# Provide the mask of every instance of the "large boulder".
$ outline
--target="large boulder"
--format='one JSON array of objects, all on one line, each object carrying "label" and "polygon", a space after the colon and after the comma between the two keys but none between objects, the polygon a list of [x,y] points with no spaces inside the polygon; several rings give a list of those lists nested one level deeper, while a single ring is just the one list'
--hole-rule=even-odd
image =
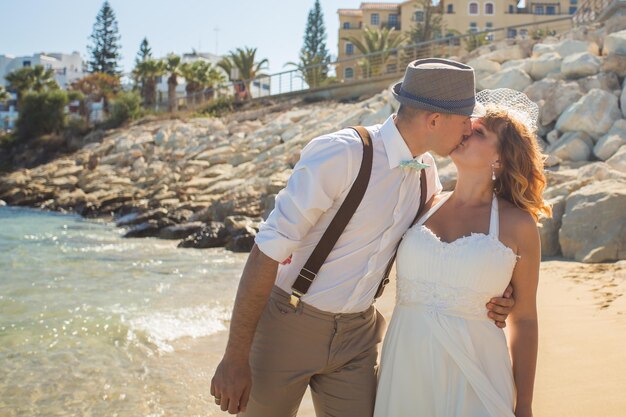
[{"label": "large boulder", "polygon": [[624,118],[626,118],[626,78],[624,81],[622,92],[620,96],[620,101],[621,111]]},{"label": "large boulder", "polygon": [[528,72],[531,77],[535,80],[539,80],[545,77],[550,73],[560,71],[563,59],[559,54],[554,52],[544,54],[537,58],[530,59],[530,68]]},{"label": "large boulder", "polygon": [[595,88],[604,90],[613,94],[621,89],[618,76],[614,73],[610,72],[601,72],[595,75],[582,78],[576,80],[580,87],[581,91],[585,94],[591,90]]},{"label": "large boulder", "polygon": [[474,69],[476,73],[481,72],[485,74],[492,74],[499,71],[501,69],[501,65],[497,62],[481,57],[478,57],[467,62],[467,66],[468,65]]},{"label": "large boulder", "polygon": [[605,57],[602,64],[601,69],[604,72],[614,73],[618,76],[622,78],[626,76],[626,55],[611,53]]},{"label": "large boulder", "polygon": [[573,79],[593,75],[598,73],[600,69],[601,61],[598,57],[587,52],[583,52],[567,56],[561,63],[561,73],[567,78]]},{"label": "large boulder", "polygon": [[542,256],[557,256],[561,254],[561,250],[559,242],[559,230],[561,226],[562,217],[565,207],[565,196],[560,196],[547,201],[552,207],[552,217],[541,217],[539,224],[539,231],[541,242],[541,248]]},{"label": "large boulder", "polygon": [[501,63],[508,61],[522,59],[527,57],[527,55],[523,48],[519,45],[513,45],[508,47],[498,49],[492,52],[486,54],[482,56],[482,58]]},{"label": "large boulder", "polygon": [[200,230],[190,235],[179,243],[177,247],[186,248],[207,248],[222,247],[227,243],[228,234],[223,223],[217,222],[211,222]]},{"label": "large boulder", "polygon": [[611,128],[608,133],[601,137],[595,145],[593,151],[594,155],[599,159],[605,161],[615,154],[620,147],[626,144],[626,119],[618,119]]},{"label": "large boulder", "polygon": [[539,120],[541,125],[545,126],[549,125],[553,122],[571,105],[579,100],[583,95],[579,86],[576,82],[570,81],[568,82],[560,80],[545,79],[534,83],[524,91],[532,101],[538,103],[540,109]]},{"label": "large boulder", "polygon": [[621,172],[626,173],[626,145],[622,145],[614,155],[609,158],[606,162],[612,168]]},{"label": "large boulder", "polygon": [[486,89],[507,88],[522,91],[532,84],[532,80],[528,74],[519,68],[508,68],[485,78],[481,81],[481,86]]},{"label": "large boulder", "polygon": [[559,235],[559,242],[564,256],[578,261],[591,263],[598,262],[618,261],[626,258],[626,210],[626,182],[618,180],[607,180],[590,184],[573,193],[567,198],[565,210]]},{"label": "large boulder", "polygon": [[568,39],[554,45],[554,50],[561,55],[561,57],[565,58],[571,55],[584,52],[588,52],[594,55],[599,55],[599,49],[598,45],[594,42]]},{"label": "large boulder", "polygon": [[547,148],[547,152],[563,160],[572,161],[588,161],[591,154],[593,145],[593,139],[584,132],[580,131],[564,133],[555,143]]},{"label": "large boulder", "polygon": [[174,225],[170,226],[164,228],[159,231],[158,236],[161,239],[171,239],[178,240],[187,238],[190,235],[199,231],[204,227],[204,223],[200,222],[191,222],[178,225]]},{"label": "large boulder", "polygon": [[621,119],[621,114],[616,96],[608,92],[598,89],[593,89],[575,103],[568,107],[557,120],[556,127],[560,132],[581,131],[586,132],[595,139],[599,138],[609,130],[616,120]]},{"label": "large boulder", "polygon": [[626,29],[621,31],[612,33],[606,36],[604,40],[603,54],[607,55],[611,54],[615,54],[626,55]]}]

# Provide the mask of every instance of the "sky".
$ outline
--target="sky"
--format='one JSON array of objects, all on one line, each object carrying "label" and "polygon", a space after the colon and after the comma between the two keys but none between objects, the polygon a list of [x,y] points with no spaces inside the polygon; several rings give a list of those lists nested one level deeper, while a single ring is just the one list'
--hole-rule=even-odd
[{"label": "sky", "polygon": [[[288,69],[283,66],[290,61],[297,61],[303,38],[308,13],[315,0],[233,0],[227,1],[205,0],[108,0],[116,15],[121,36],[123,72],[131,71],[143,36],[148,38],[154,57],[163,57],[171,52],[179,54],[190,52],[194,47],[197,51],[224,54],[238,47],[257,47],[257,57],[269,59],[269,73],[275,73]],[[70,53],[77,50],[87,59],[87,47],[95,18],[104,0],[0,0],[0,54],[22,56],[42,52],[55,52]],[[362,0],[321,0],[327,32],[327,47],[333,57],[337,55],[337,33],[339,24],[337,8],[358,8]]]}]

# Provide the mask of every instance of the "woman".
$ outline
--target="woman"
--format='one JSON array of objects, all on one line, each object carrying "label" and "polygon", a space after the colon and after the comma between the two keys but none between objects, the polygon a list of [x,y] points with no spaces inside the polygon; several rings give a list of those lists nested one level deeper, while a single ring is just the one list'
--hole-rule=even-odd
[{"label": "woman", "polygon": [[[397,304],[384,343],[375,412],[375,417],[439,416],[470,417],[532,417],[532,398],[537,352],[537,327],[536,296],[540,258],[540,243],[536,223],[540,214],[551,215],[551,210],[541,197],[545,182],[542,156],[534,134],[537,106],[521,93],[506,89],[479,92],[477,99],[487,107],[485,116],[473,122],[473,132],[450,155],[458,170],[458,180],[454,192],[434,197],[428,204],[422,217],[405,235],[397,254]],[[509,282],[513,285],[516,303],[508,321],[510,356],[504,333],[487,318],[484,300],[503,293]]]}]

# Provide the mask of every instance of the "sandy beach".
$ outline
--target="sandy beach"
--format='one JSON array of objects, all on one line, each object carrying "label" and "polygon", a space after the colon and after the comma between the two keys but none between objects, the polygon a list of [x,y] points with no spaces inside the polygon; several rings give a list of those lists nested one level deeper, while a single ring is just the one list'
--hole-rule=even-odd
[{"label": "sandy beach", "polygon": [[[538,299],[540,334],[540,342],[534,406],[534,416],[539,417],[624,417],[626,408],[626,398],[623,394],[626,388],[626,299],[626,264],[585,264],[561,260],[542,261]],[[393,283],[376,305],[389,321],[395,298],[395,289]],[[303,417],[315,417],[314,409],[310,397],[307,393],[298,416]]]}]

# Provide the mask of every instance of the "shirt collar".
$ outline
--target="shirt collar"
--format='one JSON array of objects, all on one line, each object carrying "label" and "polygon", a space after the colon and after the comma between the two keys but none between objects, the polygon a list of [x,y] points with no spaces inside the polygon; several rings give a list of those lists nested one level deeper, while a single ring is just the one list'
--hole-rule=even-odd
[{"label": "shirt collar", "polygon": [[401,162],[416,159],[414,160],[421,161],[422,159],[422,154],[414,159],[406,143],[402,137],[395,124],[395,114],[392,114],[383,124],[380,129],[380,132],[387,156],[390,170],[399,166]]}]

